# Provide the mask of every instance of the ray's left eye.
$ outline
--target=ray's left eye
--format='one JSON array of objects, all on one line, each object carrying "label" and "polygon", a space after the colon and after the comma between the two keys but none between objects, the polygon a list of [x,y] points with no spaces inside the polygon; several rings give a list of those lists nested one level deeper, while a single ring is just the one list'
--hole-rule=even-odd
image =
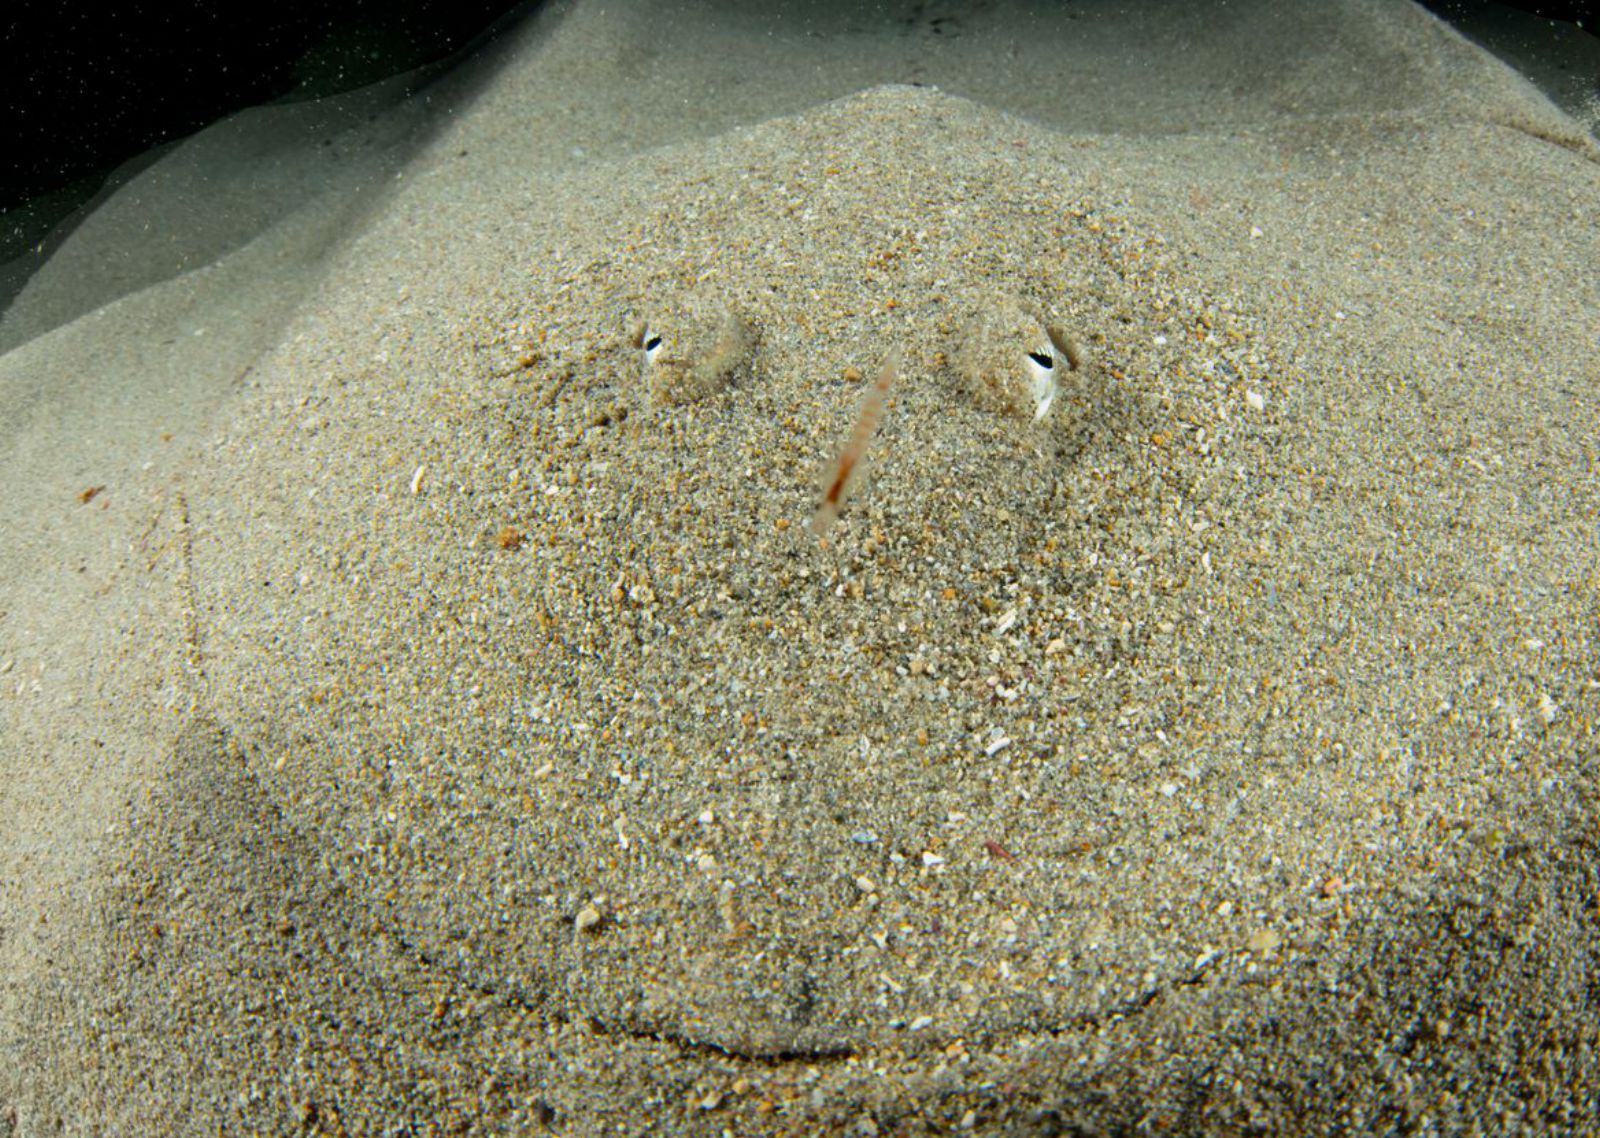
[{"label": "ray's left eye", "polygon": [[1054,365],[1052,357],[1049,354],[1035,351],[1031,351],[1027,353],[1029,359],[1036,365],[1042,369],[1047,370],[1052,370]]}]

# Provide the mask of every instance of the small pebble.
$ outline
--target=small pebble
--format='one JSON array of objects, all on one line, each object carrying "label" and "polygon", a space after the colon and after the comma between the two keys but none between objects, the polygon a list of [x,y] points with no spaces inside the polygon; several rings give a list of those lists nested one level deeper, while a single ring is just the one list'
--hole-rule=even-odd
[{"label": "small pebble", "polygon": [[1247,942],[1247,946],[1251,952],[1262,955],[1269,954],[1275,951],[1281,944],[1281,937],[1275,930],[1264,928],[1253,933]]}]

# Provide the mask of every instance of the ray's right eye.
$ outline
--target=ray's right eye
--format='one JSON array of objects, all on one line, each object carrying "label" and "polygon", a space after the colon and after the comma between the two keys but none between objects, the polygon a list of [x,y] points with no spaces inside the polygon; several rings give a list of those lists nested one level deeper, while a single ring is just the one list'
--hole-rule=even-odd
[{"label": "ray's right eye", "polygon": [[1030,360],[1036,365],[1042,369],[1047,370],[1052,370],[1054,365],[1052,357],[1047,353],[1033,351],[1029,351],[1027,354]]}]

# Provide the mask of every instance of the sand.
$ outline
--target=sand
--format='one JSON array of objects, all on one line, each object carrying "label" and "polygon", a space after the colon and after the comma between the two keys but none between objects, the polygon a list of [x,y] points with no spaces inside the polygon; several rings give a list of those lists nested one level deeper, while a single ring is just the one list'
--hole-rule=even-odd
[{"label": "sand", "polygon": [[[265,207],[209,217],[188,261],[99,283],[100,306],[74,317],[65,275],[20,296],[0,377],[9,416],[0,562],[0,1133],[1099,1133],[1569,1133],[1600,1125],[1596,407],[1600,400],[1600,149],[1520,79],[1415,8],[1396,3],[1177,5],[1068,19],[1015,4],[878,22],[801,6],[761,13],[706,3],[662,15],[645,3],[553,7],[422,96],[340,118],[333,194],[304,156]],[[810,523],[867,390],[892,352],[901,361],[862,475],[821,540]],[[195,209],[194,155],[150,169],[146,201]],[[93,265],[119,230],[105,223],[57,254]],[[1031,377],[1047,363],[1051,400],[1038,417]]]}]

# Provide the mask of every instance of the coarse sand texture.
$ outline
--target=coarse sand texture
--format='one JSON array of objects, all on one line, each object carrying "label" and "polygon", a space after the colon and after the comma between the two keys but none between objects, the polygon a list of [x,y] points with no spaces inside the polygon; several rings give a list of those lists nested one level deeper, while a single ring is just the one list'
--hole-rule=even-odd
[{"label": "coarse sand texture", "polygon": [[[1292,16],[1261,2],[1277,45],[1234,42],[1235,101],[1159,35],[1122,48],[1087,37],[1082,69],[1141,53],[1223,109],[1178,122],[1163,101],[1069,112],[995,78],[1008,31],[1040,16],[1004,4],[965,12],[952,30],[787,32],[792,60],[765,92],[730,90],[697,128],[662,95],[733,66],[708,31],[701,79],[645,6],[573,4],[539,15],[329,247],[233,358],[196,355],[216,294],[188,276],[133,294],[0,356],[0,391],[34,409],[4,440],[43,503],[5,506],[19,539],[0,590],[0,804],[24,822],[0,844],[0,1135],[195,1133],[1578,1133],[1600,1127],[1600,435],[1600,156],[1590,140],[1501,67],[1408,5],[1350,0]],[[30,379],[75,367],[143,304],[170,320],[191,392],[130,355],[123,449],[77,441]],[[580,56],[652,93],[663,122],[560,136]],[[1354,78],[1328,65],[1326,104],[1274,61],[1328,34]],[[729,39],[757,33],[711,4],[697,17]]]}]

